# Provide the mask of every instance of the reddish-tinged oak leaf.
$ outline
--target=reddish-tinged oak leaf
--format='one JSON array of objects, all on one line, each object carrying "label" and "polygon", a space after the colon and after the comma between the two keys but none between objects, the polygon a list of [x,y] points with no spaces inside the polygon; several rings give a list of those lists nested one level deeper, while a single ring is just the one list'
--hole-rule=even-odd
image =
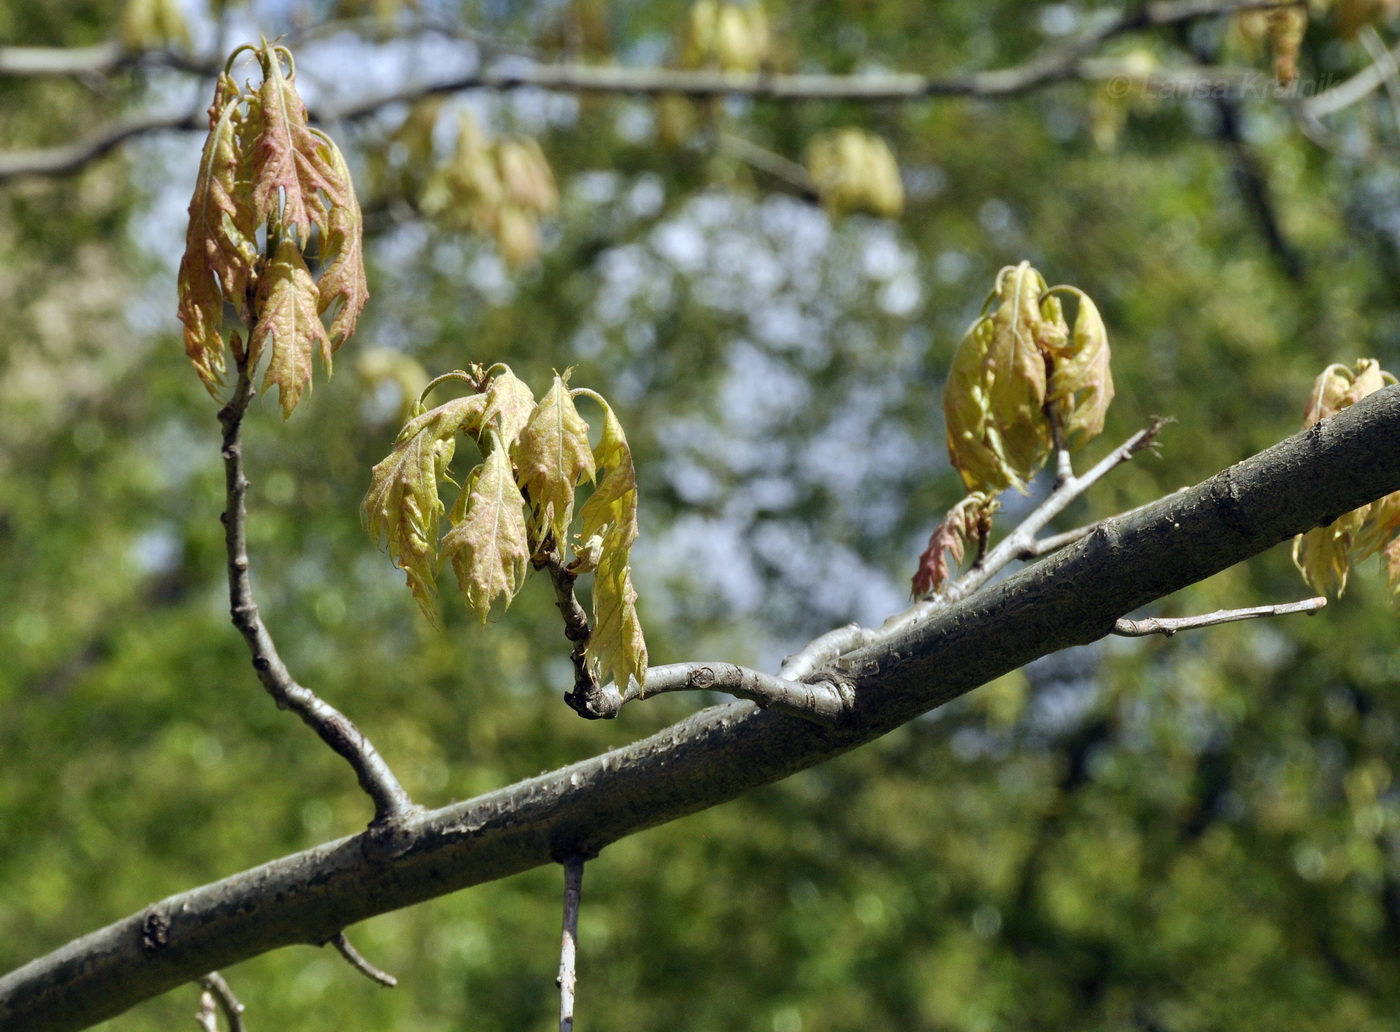
[{"label": "reddish-tinged oak leaf", "polygon": [[498,433],[490,432],[491,444],[484,462],[469,477],[458,503],[454,508],[454,516],[460,509],[460,516],[443,540],[442,557],[451,562],[464,597],[481,622],[485,623],[495,598],[504,596],[507,608],[524,582],[529,558],[524,500],[516,484],[506,449]]},{"label": "reddish-tinged oak leaf", "polygon": [[253,152],[253,201],[258,222],[266,222],[298,237],[303,247],[309,241],[313,225],[325,236],[329,231],[327,198],[332,206],[350,206],[354,199],[346,197],[344,187],[322,138],[309,128],[305,106],[295,89],[292,77],[284,76],[280,61],[285,49],[270,46],[259,53],[265,79],[258,92],[261,115],[260,129]]},{"label": "reddish-tinged oak leaf", "polygon": [[508,449],[514,444],[528,423],[536,407],[536,401],[532,390],[507,367],[501,366],[502,371],[493,375],[486,392],[487,404],[482,419],[482,427],[489,427],[494,423]]},{"label": "reddish-tinged oak leaf", "polygon": [[475,432],[486,403],[483,394],[456,399],[412,419],[401,431],[390,455],[373,468],[370,487],[363,503],[369,534],[377,541],[386,543],[394,563],[405,571],[412,593],[429,620],[435,620],[435,578],[438,565],[437,550],[438,529],[444,510],[437,488],[439,479],[446,479],[455,435],[460,431]]},{"label": "reddish-tinged oak leaf", "polygon": [[284,417],[290,417],[311,378],[313,352],[318,350],[329,371],[331,360],[331,342],[318,315],[316,285],[298,247],[287,238],[278,247],[271,262],[260,276],[253,312],[254,326],[248,342],[250,367],[255,365],[265,350],[271,354],[262,389],[277,386]]},{"label": "reddish-tinged oak leaf", "polygon": [[630,579],[630,568],[622,553],[604,550],[594,575],[593,596],[593,623],[586,651],[590,662],[602,678],[610,678],[624,692],[632,679],[642,685],[645,681],[648,660],[645,642],[636,608],[637,596]]},{"label": "reddish-tinged oak leaf", "polygon": [[256,228],[239,139],[239,100],[236,86],[224,75],[216,92],[216,104],[222,104],[205,143],[189,213],[186,247],[178,273],[179,317],[183,321],[185,349],[206,387],[213,393],[221,383],[225,367],[222,332],[224,302],[245,310],[247,290],[256,263]]},{"label": "reddish-tinged oak leaf", "polygon": [[325,267],[318,282],[318,313],[323,315],[339,302],[329,330],[333,348],[337,348],[354,333],[359,315],[369,296],[363,258],[363,219],[350,175],[340,151],[329,138],[313,130],[335,176],[335,189],[340,201],[330,210],[322,246]]},{"label": "reddish-tinged oak leaf", "polygon": [[964,559],[967,542],[982,539],[990,533],[992,515],[1000,505],[990,495],[976,491],[953,507],[931,535],[927,547],[919,557],[918,566],[912,580],[912,595],[917,599],[929,597],[938,592],[950,579],[954,570]]},{"label": "reddish-tinged oak leaf", "polygon": [[556,374],[552,388],[535,408],[512,449],[512,457],[520,478],[519,482],[533,509],[530,525],[532,553],[550,533],[562,545],[573,517],[574,494],[576,487],[594,478],[595,466],[588,436],[588,426],[577,411],[565,377]]}]

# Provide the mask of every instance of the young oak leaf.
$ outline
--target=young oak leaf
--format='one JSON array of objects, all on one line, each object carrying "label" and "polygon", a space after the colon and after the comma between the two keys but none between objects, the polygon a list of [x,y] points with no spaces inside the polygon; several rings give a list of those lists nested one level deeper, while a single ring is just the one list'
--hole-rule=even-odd
[{"label": "young oak leaf", "polygon": [[493,376],[486,393],[487,403],[481,422],[484,427],[488,427],[495,421],[503,442],[508,448],[512,446],[523,431],[536,407],[536,401],[532,390],[507,367],[501,366],[501,371]]},{"label": "young oak leaf", "polygon": [[631,583],[630,569],[624,553],[605,549],[594,574],[593,597],[594,619],[586,651],[589,660],[602,677],[610,677],[623,692],[633,678],[640,684],[645,682],[648,660],[647,651],[636,608],[636,593]]},{"label": "young oak leaf", "polygon": [[1055,405],[1067,446],[1079,448],[1102,432],[1106,412],[1115,394],[1110,367],[1110,352],[1105,325],[1097,308],[1083,291],[1070,287],[1056,287],[1056,291],[1072,292],[1079,302],[1073,333],[1058,341],[1052,334],[1048,337],[1046,350],[1052,364],[1047,397]]},{"label": "young oak leaf", "polygon": [[516,485],[506,449],[498,433],[490,432],[491,444],[483,464],[473,471],[454,510],[463,509],[442,542],[442,558],[451,561],[461,592],[481,622],[485,624],[495,597],[504,595],[507,608],[524,581],[529,557],[524,499]]},{"label": "young oak leaf", "polygon": [[296,243],[289,238],[279,244],[271,262],[261,275],[254,304],[255,324],[248,343],[250,368],[255,365],[265,349],[270,350],[270,358],[262,389],[277,385],[284,418],[291,415],[312,375],[312,353],[318,349],[329,371],[333,347],[317,312],[317,286]]},{"label": "young oak leaf", "polygon": [[581,508],[579,514],[581,527],[577,538],[586,542],[596,536],[603,537],[605,549],[624,552],[623,561],[627,559],[626,552],[637,538],[637,488],[634,464],[623,430],[613,411],[602,398],[589,392],[604,408],[604,426],[599,444],[593,453],[596,468],[606,472],[593,494]]},{"label": "young oak leaf", "polygon": [[214,392],[222,380],[224,368],[222,329],[224,302],[229,301],[241,310],[245,307],[247,290],[256,260],[256,224],[250,202],[238,136],[240,117],[237,87],[229,76],[223,75],[216,90],[215,106],[210,108],[211,128],[205,144],[189,212],[186,247],[178,273],[179,317],[183,323],[186,352],[207,389]]},{"label": "young oak leaf", "polygon": [[405,570],[409,587],[429,621],[435,620],[435,578],[438,565],[437,550],[438,525],[445,511],[437,489],[438,480],[445,479],[456,433],[477,429],[486,398],[479,394],[455,399],[412,419],[401,431],[389,456],[372,468],[371,484],[363,503],[370,537],[387,544],[389,554],[397,566]]},{"label": "young oak leaf", "polygon": [[[1319,592],[1339,596],[1344,592],[1351,566],[1384,549],[1382,562],[1393,579],[1397,569],[1392,563],[1393,540],[1386,544],[1400,525],[1400,491],[1345,514],[1331,524],[1294,537],[1293,561],[1308,584]],[[1304,424],[1305,429],[1353,404],[1368,395],[1396,382],[1396,378],[1383,370],[1375,359],[1359,359],[1354,369],[1338,363],[1327,367],[1315,382],[1305,411]]]},{"label": "young oak leaf", "polygon": [[1000,505],[992,496],[982,492],[974,492],[954,506],[932,533],[926,548],[919,558],[918,567],[912,579],[912,592],[915,599],[926,598],[936,593],[950,578],[955,567],[964,560],[966,542],[981,538],[990,532],[992,515]]},{"label": "young oak leaf", "polygon": [[259,52],[264,78],[258,93],[262,117],[253,152],[253,201],[257,222],[268,221],[299,238],[303,246],[309,241],[313,225],[324,235],[329,234],[328,209],[323,193],[333,206],[350,206],[354,199],[345,197],[344,185],[321,138],[309,127],[305,106],[295,89],[293,76],[284,76],[279,55],[288,53],[281,47],[267,47]]},{"label": "young oak leaf", "polygon": [[328,261],[318,282],[318,315],[324,315],[336,302],[341,303],[328,330],[335,350],[354,333],[359,315],[369,296],[363,258],[363,219],[350,175],[340,151],[329,137],[312,129],[313,135],[319,140],[326,164],[333,172],[335,193],[339,200],[329,211],[326,232],[321,246],[323,259]]},{"label": "young oak leaf", "polygon": [[573,517],[574,492],[577,486],[595,477],[595,464],[588,437],[588,426],[577,411],[565,377],[556,374],[551,389],[535,408],[512,449],[512,457],[519,474],[519,483],[534,510],[530,524],[532,553],[549,533],[562,545]]},{"label": "young oak leaf", "polygon": [[1042,464],[1052,444],[1044,409],[1047,385],[1046,366],[1041,347],[1042,341],[1064,335],[1057,301],[1048,316],[1040,304],[1046,288],[1045,279],[1025,261],[1016,267],[1005,269],[998,278],[997,293],[1003,301],[992,315],[993,335],[983,365],[987,377],[986,390],[992,420],[999,431],[1000,446],[1006,465],[1016,474],[1012,484],[1021,490]]}]

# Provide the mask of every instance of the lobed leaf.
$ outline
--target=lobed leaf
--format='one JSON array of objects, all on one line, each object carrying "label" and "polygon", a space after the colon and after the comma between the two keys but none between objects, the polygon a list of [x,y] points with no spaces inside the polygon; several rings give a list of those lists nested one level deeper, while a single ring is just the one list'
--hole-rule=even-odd
[{"label": "lobed leaf", "polygon": [[296,91],[292,77],[283,75],[280,59],[281,48],[268,47],[259,52],[264,78],[258,93],[262,121],[253,149],[253,202],[257,222],[268,222],[297,237],[305,247],[315,226],[325,237],[330,231],[328,205],[350,207],[355,201],[346,195],[347,180],[336,167],[321,137],[309,127],[305,106]]},{"label": "lobed leaf", "polygon": [[437,550],[438,525],[445,511],[437,489],[438,480],[446,478],[456,432],[478,428],[486,397],[478,394],[456,399],[412,419],[401,431],[389,456],[372,468],[371,485],[363,503],[369,534],[377,541],[384,542],[395,564],[405,570],[408,584],[426,617],[435,620],[435,578],[438,565]]},{"label": "lobed leaf", "polygon": [[535,408],[512,449],[512,455],[519,477],[519,483],[534,510],[530,524],[532,551],[550,534],[561,544],[567,540],[567,529],[573,520],[574,488],[595,476],[595,464],[588,437],[588,426],[577,411],[565,377],[556,374],[551,389]]},{"label": "lobed leaf", "polygon": [[645,682],[648,660],[647,651],[636,608],[637,596],[630,579],[630,567],[623,553],[605,549],[594,574],[593,599],[594,618],[586,654],[601,678],[611,677],[620,690],[625,691],[632,678],[640,684]]},{"label": "lobed leaf", "polygon": [[237,85],[225,74],[217,86],[214,107],[210,108],[211,128],[205,143],[189,211],[186,246],[178,272],[179,317],[183,323],[185,349],[206,387],[212,392],[220,385],[225,368],[222,331],[225,301],[243,310],[256,261],[256,225],[239,140],[241,116]]},{"label": "lobed leaf", "polygon": [[260,276],[254,303],[253,329],[248,342],[250,367],[254,367],[265,350],[271,354],[262,389],[277,386],[284,417],[290,417],[312,376],[312,353],[318,349],[329,370],[331,362],[332,345],[317,311],[317,288],[300,250],[290,237],[279,244],[271,262]]},{"label": "lobed leaf", "polygon": [[603,432],[598,446],[593,452],[596,469],[607,469],[597,488],[579,512],[581,526],[578,537],[583,542],[600,535],[604,540],[604,548],[627,551],[637,538],[637,488],[634,464],[622,427],[611,408],[600,397],[593,395],[603,406],[605,414]]},{"label": "lobed leaf", "polygon": [[924,551],[919,557],[918,566],[912,580],[912,594],[915,599],[926,598],[936,593],[951,578],[954,568],[964,559],[967,542],[981,538],[990,532],[992,515],[999,506],[995,499],[983,492],[974,492],[954,506],[934,530]]},{"label": "lobed leaf", "polygon": [[1079,448],[1102,432],[1107,409],[1114,396],[1107,332],[1097,307],[1083,292],[1073,288],[1057,288],[1074,294],[1079,301],[1073,333],[1061,344],[1056,343],[1053,334],[1047,335],[1051,371],[1047,398],[1055,405],[1067,446]]},{"label": "lobed leaf", "polygon": [[481,622],[485,623],[495,598],[504,595],[507,607],[524,582],[530,553],[527,543],[525,501],[516,485],[506,448],[498,433],[492,431],[490,437],[492,442],[484,461],[470,476],[454,511],[461,509],[461,514],[443,541],[442,555],[444,560],[451,560],[461,591]]},{"label": "lobed leaf", "polygon": [[486,392],[487,403],[481,421],[483,427],[490,427],[494,422],[507,449],[514,444],[527,424],[536,406],[536,401],[532,390],[507,367],[501,366],[502,371],[493,376]]},{"label": "lobed leaf", "polygon": [[363,258],[363,219],[348,169],[339,150],[329,138],[312,130],[313,134],[320,140],[329,165],[334,172],[336,194],[339,200],[329,211],[326,230],[321,247],[323,256],[328,262],[318,282],[318,315],[324,315],[336,302],[340,303],[329,329],[333,350],[337,348],[354,333],[359,315],[369,296]]}]

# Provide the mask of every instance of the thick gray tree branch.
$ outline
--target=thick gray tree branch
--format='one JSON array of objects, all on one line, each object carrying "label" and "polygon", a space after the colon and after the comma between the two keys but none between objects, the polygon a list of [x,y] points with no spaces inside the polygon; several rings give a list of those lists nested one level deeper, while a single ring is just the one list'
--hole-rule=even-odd
[{"label": "thick gray tree branch", "polygon": [[[957,76],[906,74],[845,75],[753,73],[569,64],[545,64],[514,58],[487,65],[459,77],[311,110],[312,121],[323,123],[366,118],[393,104],[410,102],[429,96],[480,90],[505,91],[527,87],[565,93],[645,96],[679,95],[700,98],[728,95],[782,102],[815,101],[908,102],[937,97],[1007,98],[1062,81],[1121,79],[1125,84],[1139,77],[1129,65],[1090,57],[1106,41],[1125,33],[1275,5],[1274,0],[1157,0],[1102,19],[1098,25],[1024,63],[1010,67]],[[160,131],[204,129],[203,112],[135,116],[107,127],[89,138],[53,148],[0,153],[0,180],[27,175],[70,175],[130,138]],[[38,74],[44,67],[66,74],[112,71],[139,58],[105,47],[56,52],[48,48],[0,48],[0,74]],[[1194,71],[1180,74],[1165,70],[1153,74],[1176,91],[1184,90],[1182,74],[1194,83],[1248,78],[1258,73]],[[168,51],[155,51],[150,59],[207,75],[211,66],[197,59],[182,63]]]},{"label": "thick gray tree branch", "polygon": [[222,456],[225,465],[226,507],[221,517],[225,530],[232,621],[248,645],[253,666],[262,685],[280,708],[291,710],[354,769],[361,786],[373,801],[375,813],[372,828],[377,835],[392,836],[396,825],[416,809],[409,796],[367,737],[343,714],[291,677],[263,620],[252,591],[246,536],[246,494],[249,483],[243,470],[242,421],[255,393],[247,367],[241,367],[234,395],[218,416],[223,429]]},{"label": "thick gray tree branch", "polygon": [[0,1028],[22,1032],[76,1032],[217,968],[287,945],[322,943],[351,923],[576,854],[590,856],[622,837],[722,803],[852,749],[1041,655],[1100,639],[1123,615],[1400,488],[1400,386],[1385,388],[1338,414],[1190,488],[1121,518],[1106,521],[1080,542],[939,612],[886,644],[847,655],[841,663],[856,697],[852,714],[837,727],[826,728],[742,702],[710,708],[641,741],[474,799],[407,819],[392,843],[368,833],[319,846],[163,900],[0,977]]}]

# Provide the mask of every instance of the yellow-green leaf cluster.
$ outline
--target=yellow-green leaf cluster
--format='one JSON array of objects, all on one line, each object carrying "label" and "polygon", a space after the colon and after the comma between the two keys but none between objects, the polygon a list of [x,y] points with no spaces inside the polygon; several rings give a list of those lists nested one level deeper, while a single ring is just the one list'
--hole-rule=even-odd
[{"label": "yellow-green leaf cluster", "polygon": [[[637,537],[637,489],[632,457],[622,426],[607,403],[593,391],[569,387],[567,374],[557,375],[538,403],[529,387],[502,364],[485,371],[479,365],[438,378],[423,393],[448,380],[468,384],[474,393],[422,413],[408,421],[389,456],[374,467],[364,504],[370,534],[385,543],[427,617],[436,619],[436,573],[443,562],[451,562],[461,594],[478,619],[485,623],[497,598],[509,604],[521,588],[531,565],[562,559],[571,545],[576,558],[567,566],[574,575],[593,574],[593,625],[585,650],[594,670],[623,684],[645,679],[647,659],[630,572],[630,550]],[[474,441],[483,460],[469,472],[450,511],[444,508],[438,484],[451,480],[449,468],[459,433]],[[604,421],[598,447],[590,447],[589,428],[574,403],[578,396],[587,396],[604,408]],[[577,490],[602,471],[597,488],[578,511],[579,533],[571,538]],[[444,517],[449,529],[438,540]]]},{"label": "yellow-green leaf cluster", "polygon": [[768,64],[771,49],[771,37],[767,15],[758,3],[723,2],[719,0],[698,0],[690,9],[681,49],[680,65],[686,68],[717,68],[729,72],[752,73]]},{"label": "yellow-green leaf cluster", "polygon": [[[186,351],[211,394],[223,384],[226,368],[223,308],[230,305],[246,328],[247,352],[237,331],[228,338],[236,362],[249,376],[264,357],[268,358],[262,389],[277,386],[284,415],[291,415],[311,379],[312,355],[318,352],[329,369],[332,354],[353,332],[368,295],[362,255],[362,217],[345,160],[328,136],[309,126],[305,107],[296,92],[289,53],[282,47],[239,47],[229,64],[247,49],[256,56],[264,79],[258,89],[242,89],[227,70],[220,76],[210,111],[210,125],[190,206],[185,254],[179,270],[179,309]],[[307,257],[317,258],[323,269],[319,279],[312,275]]]},{"label": "yellow-green leaf cluster", "polygon": [[[955,353],[943,397],[950,456],[968,491],[996,493],[1010,486],[1023,491],[1026,483],[1041,467],[1058,440],[1069,449],[1080,447],[1099,433],[1114,392],[1106,330],[1096,307],[1080,290],[1066,287],[1048,288],[1042,275],[1025,262],[1001,270],[984,314],[971,325]],[[1057,293],[1073,293],[1078,303],[1074,328],[1068,326]]]},{"label": "yellow-green leaf cluster", "polygon": [[806,154],[806,167],[823,207],[836,216],[852,213],[865,213],[895,219],[902,213],[905,199],[900,171],[892,153],[884,140],[859,128],[844,127],[819,134],[809,143]]},{"label": "yellow-green leaf cluster", "polygon": [[[1345,514],[1328,526],[1316,528],[1294,538],[1293,559],[1308,584],[1321,593],[1339,596],[1344,592],[1351,566],[1379,553],[1393,591],[1400,587],[1400,491]],[[1375,359],[1358,359],[1354,368],[1339,364],[1330,365],[1316,380],[1305,411],[1304,428],[1310,427],[1386,386],[1396,383],[1396,377],[1382,370]]]},{"label": "yellow-green leaf cluster", "polygon": [[146,49],[175,46],[189,48],[191,41],[189,27],[178,0],[128,0],[121,14],[120,28],[122,45],[134,52]]},{"label": "yellow-green leaf cluster", "polygon": [[427,178],[420,201],[421,209],[448,224],[493,237],[507,263],[516,267],[536,258],[541,248],[539,220],[556,210],[559,196],[551,169],[537,141],[526,137],[488,138],[468,110],[460,114],[456,143],[450,159]]}]

